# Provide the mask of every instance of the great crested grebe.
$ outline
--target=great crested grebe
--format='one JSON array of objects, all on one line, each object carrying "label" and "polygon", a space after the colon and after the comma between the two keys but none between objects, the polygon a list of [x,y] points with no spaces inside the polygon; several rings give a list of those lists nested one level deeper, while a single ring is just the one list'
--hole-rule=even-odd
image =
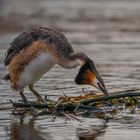
[{"label": "great crested grebe", "polygon": [[78,85],[84,84],[91,85],[101,90],[104,94],[109,95],[109,94],[106,89],[104,83],[95,66],[93,62],[87,55],[82,52],[74,52],[74,51],[67,39],[62,32],[59,31],[55,29],[46,28],[42,27],[38,27],[34,28],[31,28],[24,32],[20,35],[14,39],[14,41],[10,44],[10,48],[7,51],[5,61],[4,59],[5,66],[9,65],[9,73],[3,78],[6,80],[10,80],[11,82],[11,86],[13,90],[19,91],[20,94],[24,102],[28,102],[24,94],[23,93],[23,89],[27,86],[28,86],[30,91],[39,99],[37,100],[43,100],[39,93],[34,89],[33,85],[47,72],[56,64],[68,69],[74,68],[80,65],[80,69],[75,79],[76,84],[80,84]]}]

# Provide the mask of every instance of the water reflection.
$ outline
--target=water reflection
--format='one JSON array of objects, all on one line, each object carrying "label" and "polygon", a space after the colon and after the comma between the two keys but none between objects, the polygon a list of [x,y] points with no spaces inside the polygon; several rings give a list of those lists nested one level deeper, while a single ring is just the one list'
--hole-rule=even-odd
[{"label": "water reflection", "polygon": [[28,122],[26,122],[24,121],[25,117],[26,116],[19,116],[21,117],[17,119],[19,120],[15,120],[10,124],[10,128],[11,136],[10,140],[44,140],[46,139],[42,138],[39,132],[35,127],[35,118],[33,117],[28,120]]},{"label": "water reflection", "polygon": [[97,126],[93,126],[90,130],[87,130],[77,129],[77,134],[79,138],[79,140],[97,140],[98,135],[99,136],[103,136],[105,134],[108,121],[109,120],[104,120],[104,123],[98,128],[95,127]]},{"label": "water reflection", "polygon": [[[22,115],[18,116],[14,116],[12,122],[11,122],[9,130],[7,129],[6,128],[7,134],[10,133],[10,140],[32,140],[30,139],[37,140],[55,140],[53,139],[62,140],[96,140],[97,136],[100,136],[105,134],[108,121],[109,120],[102,120],[98,119],[94,118],[87,118],[82,122],[80,122],[72,120],[66,120],[66,118],[65,117],[59,118],[54,119],[53,116],[42,116],[32,117]],[[42,121],[43,118],[43,123]]]}]

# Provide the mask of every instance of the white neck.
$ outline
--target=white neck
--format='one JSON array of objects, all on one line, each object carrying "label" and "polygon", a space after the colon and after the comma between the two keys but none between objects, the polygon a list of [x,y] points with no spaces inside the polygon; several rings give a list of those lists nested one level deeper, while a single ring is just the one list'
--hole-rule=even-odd
[{"label": "white neck", "polygon": [[87,59],[86,55],[85,55],[82,53],[74,53],[58,61],[58,64],[63,67],[66,68],[70,69],[73,68],[77,67],[78,66],[82,66],[86,63],[85,62],[84,58],[81,57],[86,57]]},{"label": "white neck", "polygon": [[64,68],[70,69],[74,68],[78,66],[80,66],[79,62],[76,60],[64,59],[66,60],[59,61],[58,64]]}]

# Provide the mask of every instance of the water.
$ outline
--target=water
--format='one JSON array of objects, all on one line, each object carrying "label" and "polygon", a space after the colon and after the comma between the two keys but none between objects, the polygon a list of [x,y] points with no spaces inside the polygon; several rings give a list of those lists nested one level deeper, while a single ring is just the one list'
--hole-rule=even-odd
[{"label": "water", "polygon": [[[2,64],[4,57],[4,53],[9,46],[8,45],[22,30],[28,26],[33,25],[48,26],[58,28],[63,31],[76,51],[82,51],[89,55],[94,61],[105,82],[107,87],[110,92],[117,89],[136,88],[140,88],[139,82],[140,82],[140,35],[140,0],[129,1],[131,0],[102,0],[98,1],[86,0],[39,0],[41,1],[33,0],[15,0],[11,1],[5,0],[0,0],[0,21],[0,72],[1,78],[4,74],[4,65]],[[140,114],[131,114],[129,110],[125,110],[116,115],[114,119],[108,120],[100,119],[95,117],[93,118],[84,118],[79,116],[80,121],[72,120],[68,120],[64,117],[58,117],[55,119],[49,115],[33,117],[32,115],[26,116],[13,116],[11,110],[0,110],[0,140],[31,140],[29,139],[37,140],[114,140],[120,139],[127,140],[136,140],[140,139]],[[79,68],[68,70],[55,66],[52,70],[45,75],[36,85],[37,90],[44,96],[47,94],[52,95],[62,95],[63,91],[67,95],[77,95],[81,94],[82,88],[85,87],[89,90],[96,90],[87,86],[78,86],[74,84],[74,78]],[[1,80],[0,83],[0,102],[5,101],[9,101],[9,99],[16,100],[20,99],[20,96],[16,93],[12,92],[8,83]],[[35,99],[33,95],[26,89],[26,96],[31,100]]]}]

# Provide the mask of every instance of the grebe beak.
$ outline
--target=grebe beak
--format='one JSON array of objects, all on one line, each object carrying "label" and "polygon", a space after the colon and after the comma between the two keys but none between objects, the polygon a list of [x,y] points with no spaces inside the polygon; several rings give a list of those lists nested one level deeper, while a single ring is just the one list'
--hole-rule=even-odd
[{"label": "grebe beak", "polygon": [[96,77],[93,79],[92,86],[96,87],[96,88],[101,90],[104,94],[108,96],[109,94],[106,88],[103,80],[97,70],[93,62],[93,61],[90,62],[91,68],[91,70],[92,74]]}]

